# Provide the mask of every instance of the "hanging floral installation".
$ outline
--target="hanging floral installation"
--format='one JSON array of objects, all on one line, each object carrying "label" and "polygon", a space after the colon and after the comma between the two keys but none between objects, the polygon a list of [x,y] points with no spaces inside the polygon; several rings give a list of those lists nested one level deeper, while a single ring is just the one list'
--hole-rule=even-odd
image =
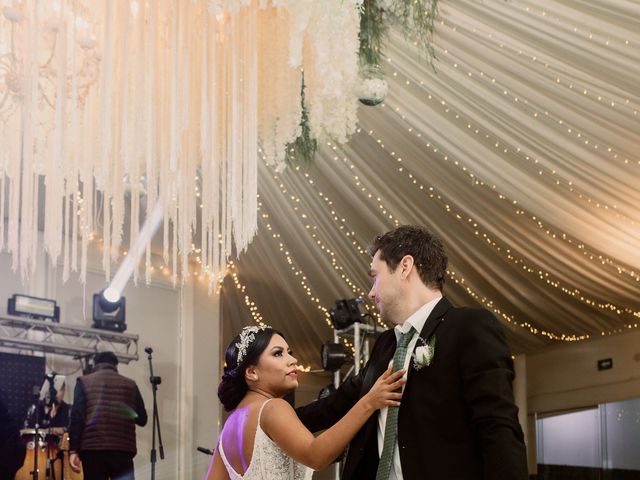
[{"label": "hanging floral installation", "polygon": [[[434,1],[428,11],[424,1],[316,0],[195,0],[191,1],[145,0],[3,0],[0,21],[0,220],[0,249],[12,254],[12,267],[26,281],[34,272],[42,248],[54,266],[61,262],[64,281],[75,270],[85,282],[90,241],[99,237],[103,245],[102,267],[109,279],[114,262],[137,238],[142,224],[158,201],[163,211],[162,249],[164,260],[171,268],[174,284],[188,272],[190,255],[198,259],[212,289],[229,257],[246,249],[257,228],[257,162],[261,160],[278,169],[285,168],[287,156],[312,157],[319,141],[345,142],[355,130],[362,64],[379,65],[381,42],[389,21],[404,21],[410,30],[433,33],[431,16],[426,31],[418,9],[435,15]],[[151,261],[150,238],[142,265],[146,281],[150,281]],[[136,267],[134,281],[141,274]]]},{"label": "hanging floral installation", "polygon": [[[360,18],[359,45],[359,80],[354,93],[362,105],[373,106],[380,104],[385,98],[388,92],[388,87],[382,67],[383,48],[390,27],[394,25],[400,28],[408,41],[414,42],[432,66],[435,59],[435,51],[433,45],[433,36],[435,32],[435,23],[438,13],[438,0],[359,0]],[[303,90],[302,100],[301,131],[296,141],[287,147],[287,158],[292,163],[299,161],[308,162],[312,160],[318,144],[311,134],[309,124],[310,120],[306,108]]]}]

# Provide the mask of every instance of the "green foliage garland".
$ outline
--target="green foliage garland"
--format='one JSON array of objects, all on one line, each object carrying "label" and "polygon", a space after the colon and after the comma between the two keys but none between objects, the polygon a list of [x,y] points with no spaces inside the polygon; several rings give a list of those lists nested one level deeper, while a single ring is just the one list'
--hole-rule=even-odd
[{"label": "green foliage garland", "polygon": [[362,64],[381,64],[382,54],[382,45],[388,34],[389,24],[394,23],[400,25],[406,38],[415,40],[419,48],[426,56],[432,65],[435,58],[435,51],[433,45],[433,37],[438,10],[438,0],[363,0],[360,29],[360,49],[359,54]]},{"label": "green foliage garland", "polygon": [[382,43],[388,32],[389,24],[383,20],[384,11],[379,5],[377,0],[364,0],[362,6],[360,21],[360,46],[359,55],[361,64],[376,65],[381,65]]},{"label": "green foliage garland", "polygon": [[307,107],[305,103],[305,92],[304,73],[302,73],[301,92],[301,105],[302,109],[300,126],[301,132],[294,142],[287,144],[286,149],[286,160],[289,165],[293,164],[296,160],[300,160],[304,163],[309,163],[313,158],[317,149],[317,140],[311,137],[309,122],[309,116]]}]

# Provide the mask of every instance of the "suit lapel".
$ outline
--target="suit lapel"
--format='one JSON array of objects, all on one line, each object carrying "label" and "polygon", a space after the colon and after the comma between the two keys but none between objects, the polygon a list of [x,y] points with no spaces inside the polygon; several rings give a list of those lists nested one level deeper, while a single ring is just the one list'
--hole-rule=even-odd
[{"label": "suit lapel", "polygon": [[422,330],[420,333],[420,337],[426,341],[428,341],[431,336],[435,331],[435,330],[444,319],[444,316],[449,309],[452,308],[452,304],[445,298],[443,297],[436,305],[433,309],[427,320],[424,325]]},{"label": "suit lapel", "polygon": [[[438,326],[444,321],[444,317],[447,311],[454,306],[447,300],[444,296],[435,306],[427,319],[420,333],[421,339],[428,343],[430,338],[435,332]],[[410,361],[407,376],[407,383],[408,383],[412,375],[414,368],[412,368],[412,361]],[[418,344],[417,342],[414,351]]]}]

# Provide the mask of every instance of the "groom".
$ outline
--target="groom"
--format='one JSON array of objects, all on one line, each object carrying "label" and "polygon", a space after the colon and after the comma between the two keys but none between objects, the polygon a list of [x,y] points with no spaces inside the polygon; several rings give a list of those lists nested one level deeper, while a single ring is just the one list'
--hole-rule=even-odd
[{"label": "groom", "polygon": [[383,319],[396,327],[382,333],[374,345],[369,362],[357,375],[346,380],[334,394],[297,410],[299,418],[312,431],[325,429],[342,417],[368,390],[389,365],[408,370],[400,408],[386,408],[372,416],[351,442],[342,475],[344,480],[403,480],[487,479],[524,480],[528,478],[525,447],[512,392],[513,369],[511,356],[499,321],[488,310],[455,307],[441,295],[448,261],[443,246],[438,238],[423,227],[402,226],[376,238],[370,249],[372,258],[370,273],[373,284],[369,296],[375,303]]}]

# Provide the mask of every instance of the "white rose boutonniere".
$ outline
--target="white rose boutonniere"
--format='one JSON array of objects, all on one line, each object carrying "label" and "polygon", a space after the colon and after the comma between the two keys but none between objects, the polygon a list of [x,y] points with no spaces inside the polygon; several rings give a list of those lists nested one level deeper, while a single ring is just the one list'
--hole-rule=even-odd
[{"label": "white rose boutonniere", "polygon": [[423,367],[431,365],[434,357],[435,351],[435,342],[436,338],[434,334],[427,343],[422,337],[418,337],[418,343],[416,347],[412,356],[415,370],[417,371],[423,368]]}]

